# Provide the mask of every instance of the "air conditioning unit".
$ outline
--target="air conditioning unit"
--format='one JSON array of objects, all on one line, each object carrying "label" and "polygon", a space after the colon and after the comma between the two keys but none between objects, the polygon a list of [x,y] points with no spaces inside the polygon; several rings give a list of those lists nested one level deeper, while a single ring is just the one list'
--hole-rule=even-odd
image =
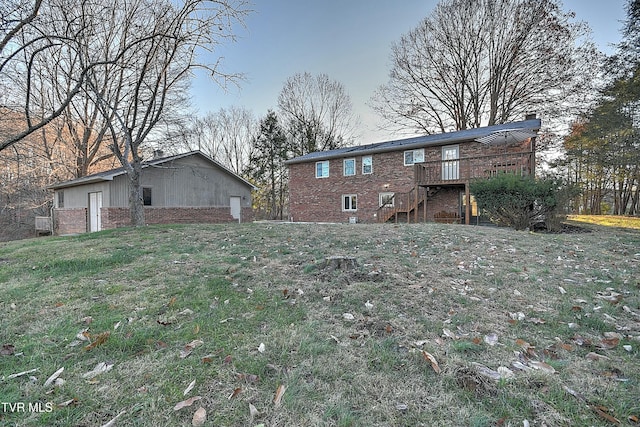
[{"label": "air conditioning unit", "polygon": [[358,222],[358,218],[356,217],[349,217],[349,223],[352,224],[356,224]]}]

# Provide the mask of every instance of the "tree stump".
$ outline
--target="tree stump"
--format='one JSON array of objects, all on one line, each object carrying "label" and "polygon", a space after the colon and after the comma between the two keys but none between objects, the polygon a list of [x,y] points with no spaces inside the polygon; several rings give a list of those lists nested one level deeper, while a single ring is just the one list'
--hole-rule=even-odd
[{"label": "tree stump", "polygon": [[358,265],[356,260],[354,257],[342,256],[330,256],[325,258],[323,262],[320,266],[321,269],[327,269],[328,271],[343,270],[350,270],[355,269]]}]

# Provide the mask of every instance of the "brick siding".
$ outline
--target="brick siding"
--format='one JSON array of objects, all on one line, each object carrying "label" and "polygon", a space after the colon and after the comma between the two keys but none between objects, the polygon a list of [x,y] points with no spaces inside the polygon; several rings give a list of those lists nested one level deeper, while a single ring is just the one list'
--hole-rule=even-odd
[{"label": "brick siding", "polygon": [[[358,222],[378,222],[379,193],[407,193],[414,187],[414,167],[404,165],[404,150],[371,154],[373,174],[362,174],[362,156],[329,159],[329,176],[325,178],[316,178],[316,161],[289,164],[290,179],[290,219],[294,221],[327,222],[349,222],[351,217],[356,217]],[[443,187],[427,200],[426,207],[427,221],[433,221],[435,213],[444,212],[461,214],[464,185]],[[459,144],[459,154],[461,158],[501,153],[505,150],[516,152],[528,150],[528,142],[506,147],[487,146],[474,142]],[[442,146],[425,147],[425,162],[442,160]],[[343,211],[342,206],[342,195],[357,195],[357,211]],[[342,163],[345,158],[356,158],[356,175],[344,176]],[[417,214],[419,222],[424,220],[424,206],[421,205]],[[415,221],[415,212],[411,213],[411,222]]]},{"label": "brick siding", "polygon": [[87,232],[87,208],[60,208],[54,210],[54,219],[53,230],[55,235],[78,234]]},{"label": "brick siding", "polygon": [[[146,224],[201,223],[229,223],[238,221],[230,215],[230,207],[198,207],[176,208],[165,208],[145,207],[145,220]],[[87,208],[75,208],[73,209],[55,209],[54,216],[54,233],[58,235],[83,233],[87,232]],[[102,229],[112,229],[131,225],[130,219],[129,208],[102,207],[101,214]],[[250,222],[254,220],[254,213],[251,207],[241,207],[242,222]]]}]

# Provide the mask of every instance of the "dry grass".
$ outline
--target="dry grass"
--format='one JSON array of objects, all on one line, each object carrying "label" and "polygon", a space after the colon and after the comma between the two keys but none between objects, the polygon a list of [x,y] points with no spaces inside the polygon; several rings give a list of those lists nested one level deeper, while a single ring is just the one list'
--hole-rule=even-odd
[{"label": "dry grass", "polygon": [[610,227],[626,228],[640,230],[640,217],[617,216],[611,215],[570,215],[568,219],[580,223],[593,224]]},{"label": "dry grass", "polygon": [[[193,415],[200,406],[207,410],[207,425],[234,426],[522,426],[525,419],[532,425],[610,425],[610,416],[630,425],[640,413],[640,350],[640,234],[637,230],[596,228],[590,233],[536,234],[497,228],[437,225],[355,225],[253,224],[248,225],[151,227],[138,230],[119,230],[69,238],[48,238],[0,245],[0,345],[14,345],[13,354],[0,356],[0,398],[2,402],[51,402],[57,409],[44,413],[0,411],[1,425],[103,425],[120,413],[119,425],[160,426],[191,425]],[[77,333],[87,327],[90,337],[109,330],[109,339],[89,351],[72,344]],[[355,257],[356,268],[326,268],[327,256]],[[81,376],[100,362],[113,362],[113,368],[89,381]],[[62,366],[64,385],[44,387],[45,379]],[[202,397],[191,406],[174,412],[174,404],[193,396]],[[278,406],[272,401],[280,384],[287,387]],[[7,375],[36,368],[37,372],[8,380]],[[197,339],[189,357],[180,358],[180,351]],[[197,383],[185,397],[183,392],[194,379]],[[425,352],[435,358],[437,372]],[[503,378],[489,378],[499,371]],[[249,404],[259,412],[251,415]]]}]

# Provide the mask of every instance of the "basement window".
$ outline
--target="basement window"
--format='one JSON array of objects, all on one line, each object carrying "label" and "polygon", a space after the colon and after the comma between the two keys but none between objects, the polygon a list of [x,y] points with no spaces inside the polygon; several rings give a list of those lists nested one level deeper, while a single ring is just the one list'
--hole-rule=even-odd
[{"label": "basement window", "polygon": [[152,204],[152,191],[151,187],[143,187],[143,205],[146,206],[151,206]]},{"label": "basement window", "polygon": [[379,193],[379,206],[382,207],[394,207],[394,194],[396,193],[390,192],[382,192],[384,193]]},{"label": "basement window", "polygon": [[342,204],[343,211],[356,211],[357,209],[357,195],[343,195],[342,198],[343,201]]}]

